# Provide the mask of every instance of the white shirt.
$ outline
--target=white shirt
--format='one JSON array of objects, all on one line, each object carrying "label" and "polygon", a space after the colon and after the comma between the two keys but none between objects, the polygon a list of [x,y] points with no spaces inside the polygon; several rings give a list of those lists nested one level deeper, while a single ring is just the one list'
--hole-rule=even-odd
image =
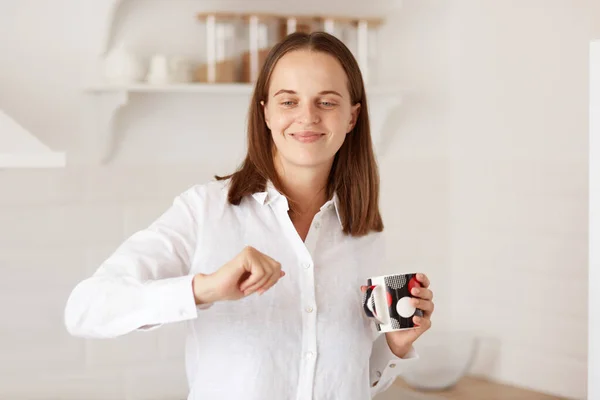
[{"label": "white shirt", "polygon": [[[343,234],[336,195],[315,216],[305,241],[301,240],[288,215],[288,200],[269,183],[266,191],[245,197],[238,207],[227,203],[228,180],[195,186],[176,197],[171,207],[147,228],[132,235],[100,266],[93,276],[79,283],[70,295],[65,312],[66,327],[72,335],[91,338],[112,338],[137,330],[150,330],[169,323],[186,321],[188,329],[186,344],[186,367],[190,400],[294,400],[366,400],[389,387],[408,361],[418,357],[413,348],[404,359],[397,358],[390,350],[384,336],[376,331],[372,321],[363,313],[360,286],[366,284],[368,277],[382,274],[383,244],[381,232],[358,238]],[[191,285],[192,277],[198,273],[210,274],[218,269],[242,250],[247,244],[280,262],[286,274],[277,284],[261,296],[255,294],[237,301],[224,301],[205,306],[196,306]]]}]

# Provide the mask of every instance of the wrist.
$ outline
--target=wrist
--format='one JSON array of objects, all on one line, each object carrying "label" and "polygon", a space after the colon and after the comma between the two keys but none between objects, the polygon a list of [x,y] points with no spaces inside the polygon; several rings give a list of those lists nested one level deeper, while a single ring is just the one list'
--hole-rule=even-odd
[{"label": "wrist", "polygon": [[217,299],[216,292],[212,284],[210,275],[200,274],[196,274],[192,281],[192,287],[194,295],[196,305],[200,305],[214,303]]},{"label": "wrist", "polygon": [[390,350],[396,357],[400,358],[404,358],[408,354],[412,347],[412,343],[405,343],[403,340],[401,343],[394,340],[393,336],[389,333],[386,333],[386,339],[388,346]]}]

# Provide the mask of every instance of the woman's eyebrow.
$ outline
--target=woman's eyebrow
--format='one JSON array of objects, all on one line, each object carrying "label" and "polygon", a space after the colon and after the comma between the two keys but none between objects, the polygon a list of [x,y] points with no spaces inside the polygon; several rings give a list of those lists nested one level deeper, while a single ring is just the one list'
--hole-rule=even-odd
[{"label": "woman's eyebrow", "polygon": [[282,94],[293,94],[293,95],[297,94],[296,92],[292,90],[282,89],[276,93],[275,92],[274,97],[279,95]]},{"label": "woman's eyebrow", "polygon": [[[286,89],[282,89],[280,90],[274,94],[274,97],[279,95],[282,94],[290,94],[295,95],[298,93],[294,91]],[[340,97],[344,97],[338,92],[333,90],[327,90],[319,92],[319,95],[324,95],[331,94],[336,95]]]},{"label": "woman's eyebrow", "polygon": [[341,94],[336,91],[331,90],[327,90],[319,93],[320,95],[324,95],[331,94],[336,95],[340,97],[344,97]]}]

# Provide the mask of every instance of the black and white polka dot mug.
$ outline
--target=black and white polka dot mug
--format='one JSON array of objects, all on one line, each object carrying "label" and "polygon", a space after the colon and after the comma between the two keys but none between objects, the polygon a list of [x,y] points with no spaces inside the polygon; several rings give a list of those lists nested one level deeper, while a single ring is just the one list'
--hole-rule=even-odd
[{"label": "black and white polka dot mug", "polygon": [[363,294],[363,307],[367,316],[374,319],[377,330],[383,332],[389,332],[414,328],[413,316],[423,316],[423,312],[413,306],[411,299],[415,297],[411,294],[412,288],[421,286],[416,277],[416,273],[406,273],[404,274],[397,274],[374,277],[368,279],[366,291]]}]

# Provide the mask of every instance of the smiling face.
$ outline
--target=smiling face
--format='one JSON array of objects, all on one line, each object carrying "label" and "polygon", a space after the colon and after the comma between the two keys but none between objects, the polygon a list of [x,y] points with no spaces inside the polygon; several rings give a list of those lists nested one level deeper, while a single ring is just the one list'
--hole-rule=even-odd
[{"label": "smiling face", "polygon": [[271,132],[276,149],[275,154],[276,162],[284,167],[325,167],[330,168],[335,155],[342,145],[348,133],[354,128],[359,112],[360,104],[352,105],[345,71],[335,57],[325,53],[307,50],[300,50],[287,53],[278,61],[271,75],[268,98],[264,105],[265,121]]}]

